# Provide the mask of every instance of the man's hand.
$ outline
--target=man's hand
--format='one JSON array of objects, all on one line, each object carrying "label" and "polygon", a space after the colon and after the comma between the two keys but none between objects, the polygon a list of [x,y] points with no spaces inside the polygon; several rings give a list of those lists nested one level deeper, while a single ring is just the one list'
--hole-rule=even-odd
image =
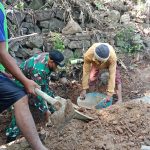
[{"label": "man's hand", "polygon": [[86,95],[86,90],[82,90],[81,94],[80,95],[80,99],[83,100],[85,99]]},{"label": "man's hand", "polygon": [[27,92],[27,93],[31,94],[36,95],[35,90],[35,88],[40,88],[40,87],[37,83],[32,80],[27,79],[24,83],[24,86]]}]

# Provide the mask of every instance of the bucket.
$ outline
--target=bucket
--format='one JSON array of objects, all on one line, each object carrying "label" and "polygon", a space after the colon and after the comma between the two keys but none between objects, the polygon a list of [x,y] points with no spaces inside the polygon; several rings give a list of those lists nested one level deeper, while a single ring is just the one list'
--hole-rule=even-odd
[{"label": "bucket", "polygon": [[106,102],[106,95],[101,93],[95,92],[92,93],[87,93],[85,99],[83,100],[79,99],[81,98],[79,97],[78,96],[77,103],[80,107],[88,108],[86,109],[91,109],[95,107],[96,109],[100,109],[108,107],[113,104],[112,103],[113,98],[110,99],[110,101]]}]

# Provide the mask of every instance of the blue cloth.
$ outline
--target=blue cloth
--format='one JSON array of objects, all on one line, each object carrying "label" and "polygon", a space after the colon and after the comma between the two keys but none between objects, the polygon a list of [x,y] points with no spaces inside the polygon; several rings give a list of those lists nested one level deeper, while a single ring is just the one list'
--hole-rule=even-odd
[{"label": "blue cloth", "polygon": [[1,9],[0,11],[0,42],[6,41],[5,33],[4,28],[4,15]]},{"label": "blue cloth", "polygon": [[0,113],[11,106],[12,105],[17,101],[26,95],[24,88],[22,88],[16,85],[17,84],[10,79],[1,73],[0,74]]}]

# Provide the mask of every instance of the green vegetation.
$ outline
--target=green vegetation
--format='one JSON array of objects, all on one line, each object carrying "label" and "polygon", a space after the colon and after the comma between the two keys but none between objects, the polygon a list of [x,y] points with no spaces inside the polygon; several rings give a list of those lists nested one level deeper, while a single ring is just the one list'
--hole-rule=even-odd
[{"label": "green vegetation", "polygon": [[65,47],[62,39],[60,34],[58,33],[54,33],[54,34],[52,38],[53,44],[55,49],[57,49],[61,51],[62,53],[64,51]]},{"label": "green vegetation", "polygon": [[95,1],[94,3],[95,3],[97,9],[100,10],[106,10],[105,6],[99,1]]},{"label": "green vegetation", "polygon": [[20,1],[18,1],[18,3],[13,7],[21,11],[24,10],[24,2]]},{"label": "green vegetation", "polygon": [[116,34],[115,38],[115,42],[116,46],[120,48],[121,50],[125,52],[132,53],[140,51],[142,47],[142,44],[140,43],[141,39],[141,36],[135,33],[135,31],[133,27],[127,27],[123,29]]}]

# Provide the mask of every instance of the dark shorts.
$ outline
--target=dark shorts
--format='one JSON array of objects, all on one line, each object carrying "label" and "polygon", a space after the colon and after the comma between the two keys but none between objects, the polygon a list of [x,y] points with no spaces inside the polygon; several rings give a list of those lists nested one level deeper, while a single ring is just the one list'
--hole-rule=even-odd
[{"label": "dark shorts", "polygon": [[12,105],[17,101],[26,95],[24,88],[22,88],[16,85],[16,83],[1,73],[0,74],[0,113],[11,106]]}]

